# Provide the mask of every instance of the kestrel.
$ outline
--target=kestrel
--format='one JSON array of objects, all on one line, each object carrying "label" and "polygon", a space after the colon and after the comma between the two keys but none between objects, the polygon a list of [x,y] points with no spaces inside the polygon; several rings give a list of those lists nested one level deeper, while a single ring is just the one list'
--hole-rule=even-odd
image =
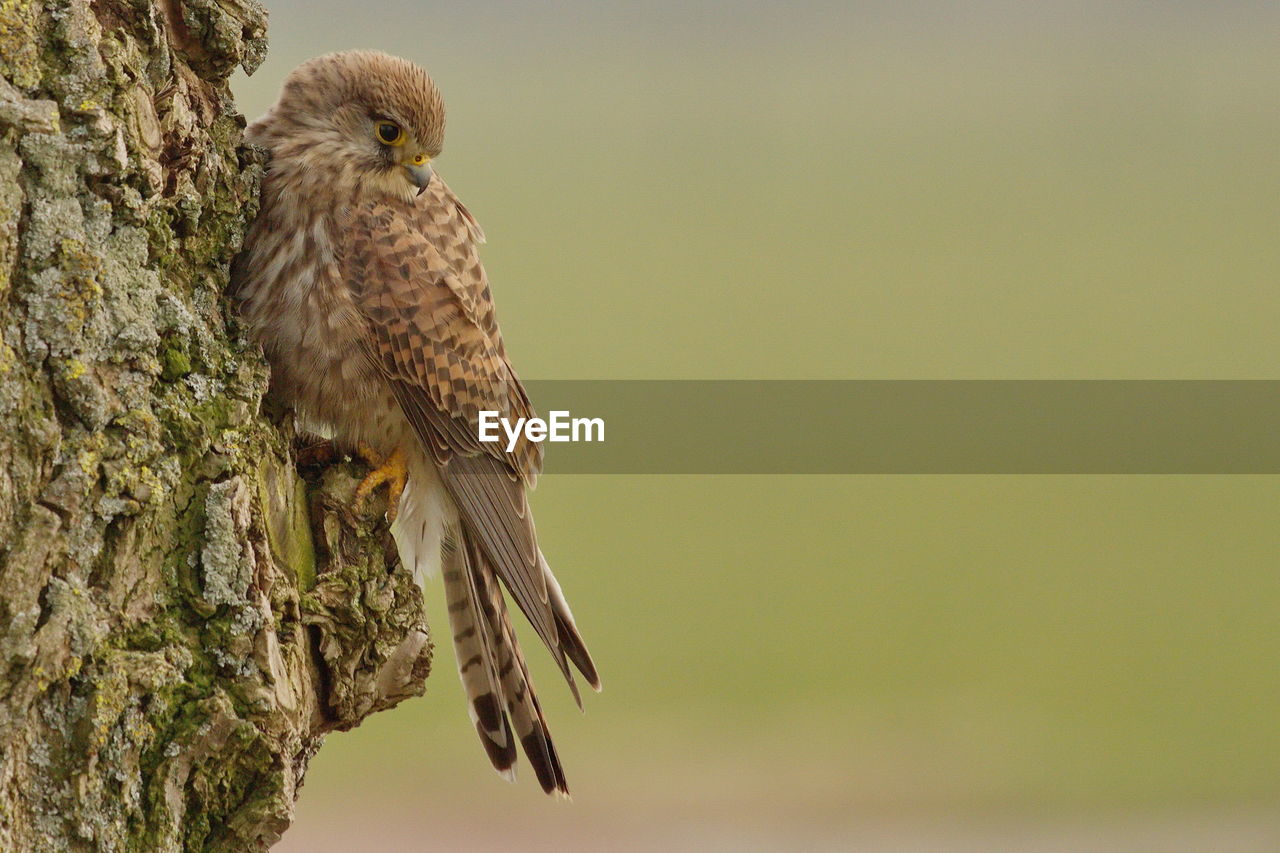
[{"label": "kestrel", "polygon": [[358,450],[377,466],[356,492],[358,501],[379,485],[388,484],[394,533],[405,565],[428,577],[441,565],[458,664],[474,724],[496,770],[513,780],[517,736],[545,792],[568,795],[566,780],[513,630],[502,588],[506,588],[549,649],[581,708],[570,661],[597,691],[600,681],[559,585],[538,546],[527,495],[541,468],[541,445],[523,440],[509,454],[502,445],[478,441],[479,411],[496,411],[508,419],[533,416],[533,409],[507,357],[478,248],[485,236],[472,215],[431,167],[442,147],[445,118],[441,96],[428,74],[411,62],[378,52],[350,51],[311,59],[288,75],[278,101],[246,130],[246,139],[270,151],[258,215],[235,267],[234,286],[244,318],[272,365],[273,387],[293,406],[304,429]]}]

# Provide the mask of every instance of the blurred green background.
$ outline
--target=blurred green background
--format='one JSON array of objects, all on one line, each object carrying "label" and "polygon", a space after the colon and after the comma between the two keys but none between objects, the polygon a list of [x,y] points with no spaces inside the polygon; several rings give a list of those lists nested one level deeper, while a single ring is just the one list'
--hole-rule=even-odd
[{"label": "blurred green background", "polygon": [[[1280,8],[1273,3],[615,2],[351,3],[275,0],[268,63],[235,88],[244,113],[260,115],[293,65],[326,50],[372,46],[408,57],[430,69],[449,103],[449,132],[439,169],[488,230],[486,257],[509,347],[525,378],[1276,378],[1280,340]],[[1275,477],[699,477],[546,476],[534,498],[541,536],[601,668],[606,686],[580,717],[536,643],[525,643],[576,800],[546,802],[531,778],[509,787],[490,771],[464,711],[437,585],[426,595],[441,644],[427,695],[329,740],[313,764],[285,850],[1278,850],[1280,841],[1280,484]]]}]

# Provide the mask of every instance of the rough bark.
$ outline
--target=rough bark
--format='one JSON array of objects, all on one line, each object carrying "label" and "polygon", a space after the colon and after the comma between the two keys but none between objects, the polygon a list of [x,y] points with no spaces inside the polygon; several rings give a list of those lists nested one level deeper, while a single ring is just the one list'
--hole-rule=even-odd
[{"label": "rough bark", "polygon": [[0,850],[242,850],[268,847],[287,827],[306,765],[327,731],[345,728],[424,689],[431,649],[418,588],[399,564],[376,503],[359,518],[348,507],[358,468],[350,461],[299,477],[293,462],[288,425],[263,410],[268,375],[260,355],[245,343],[223,296],[230,262],[254,208],[261,161],[238,147],[243,120],[234,110],[226,79],[238,63],[251,72],[265,52],[265,13],[254,0],[0,0]]}]

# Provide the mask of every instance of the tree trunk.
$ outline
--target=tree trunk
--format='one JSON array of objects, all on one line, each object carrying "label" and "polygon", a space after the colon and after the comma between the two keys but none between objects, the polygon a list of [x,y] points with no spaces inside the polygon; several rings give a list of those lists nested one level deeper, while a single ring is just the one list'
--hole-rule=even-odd
[{"label": "tree trunk", "polygon": [[226,79],[238,63],[251,72],[265,52],[265,13],[255,0],[2,0],[0,21],[0,850],[241,850],[267,848],[287,827],[308,760],[329,730],[351,728],[369,714],[423,692],[432,650],[417,585],[400,567],[378,506],[359,516],[349,509],[359,467],[349,461],[298,477],[287,422],[262,410],[268,375],[260,354],[246,344],[223,297],[228,266],[256,204],[261,158],[238,148],[243,120],[234,110]]}]

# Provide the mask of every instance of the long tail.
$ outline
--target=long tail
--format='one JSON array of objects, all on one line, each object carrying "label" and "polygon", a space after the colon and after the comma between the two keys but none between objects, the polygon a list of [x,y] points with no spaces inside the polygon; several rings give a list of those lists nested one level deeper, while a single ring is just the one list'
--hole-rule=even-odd
[{"label": "long tail", "polygon": [[[466,694],[470,715],[491,762],[504,777],[514,781],[517,737],[545,792],[568,796],[568,786],[514,631],[500,581],[474,537],[468,536],[430,460],[416,455],[409,460],[410,476],[393,530],[404,562],[421,581],[441,570],[460,676]],[[540,552],[559,647],[595,690],[600,690],[600,680],[561,589]],[[564,671],[575,699],[582,705],[571,675]]]},{"label": "long tail", "polygon": [[516,756],[514,737],[502,700],[503,693],[497,665],[498,653],[479,606],[480,598],[460,533],[456,527],[446,533],[442,548],[443,568],[447,605],[454,642],[459,673],[467,698],[471,719],[495,769],[510,781],[514,781]]},{"label": "long tail", "polygon": [[530,679],[497,578],[480,549],[466,535],[459,524],[445,533],[443,574],[460,675],[468,699],[472,720],[495,768],[508,779],[514,778],[515,752],[512,727],[545,792],[569,795],[563,771]]}]

